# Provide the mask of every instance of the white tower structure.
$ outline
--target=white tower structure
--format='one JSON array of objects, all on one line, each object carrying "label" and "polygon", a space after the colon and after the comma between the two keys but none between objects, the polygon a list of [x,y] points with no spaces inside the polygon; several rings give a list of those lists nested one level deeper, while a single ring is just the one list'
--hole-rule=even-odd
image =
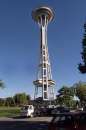
[{"label": "white tower structure", "polygon": [[35,86],[35,90],[34,97],[35,99],[39,97],[39,93],[41,92],[41,96],[43,100],[54,100],[54,88],[55,82],[52,80],[51,67],[49,56],[48,50],[47,39],[47,27],[49,22],[53,20],[54,16],[53,11],[52,12],[51,8],[43,6],[41,7],[40,7],[36,9],[32,12],[32,17],[38,24],[40,28],[40,34],[41,38],[40,43],[41,41],[40,45],[41,43],[40,48],[40,62],[38,68],[38,70],[37,79],[34,81],[33,82]]}]

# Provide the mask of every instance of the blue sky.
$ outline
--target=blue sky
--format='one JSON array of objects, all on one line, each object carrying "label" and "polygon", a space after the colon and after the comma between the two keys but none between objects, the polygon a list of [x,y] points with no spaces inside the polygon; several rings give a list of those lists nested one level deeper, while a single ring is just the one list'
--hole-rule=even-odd
[{"label": "blue sky", "polygon": [[54,11],[55,15],[55,17],[53,21],[49,24],[48,29],[48,42],[50,58],[52,66],[52,72],[53,78],[56,82],[55,90],[57,91],[60,88],[64,85],[72,86],[75,83],[79,81],[86,81],[86,74],[83,75],[79,73],[79,72],[77,68],[77,64],[81,62],[81,57],[80,53],[82,49],[81,44],[83,36],[83,25],[86,20],[86,0],[0,0],[0,79],[4,80],[6,87],[4,90],[0,90],[0,97],[3,97],[12,96],[16,93],[25,92],[33,97],[34,92],[34,88],[33,81],[34,80],[36,79],[36,75],[37,67],[39,59],[39,48],[40,44],[39,35],[39,28],[37,24],[32,20],[31,13],[33,9],[41,5],[46,5],[52,7]]}]

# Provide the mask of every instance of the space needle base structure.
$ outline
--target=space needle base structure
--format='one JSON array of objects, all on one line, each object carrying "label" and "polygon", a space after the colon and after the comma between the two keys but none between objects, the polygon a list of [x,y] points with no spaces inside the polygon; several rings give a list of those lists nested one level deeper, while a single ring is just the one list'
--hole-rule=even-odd
[{"label": "space needle base structure", "polygon": [[32,17],[34,20],[35,21],[38,23],[40,30],[40,62],[38,66],[38,68],[37,79],[34,81],[33,82],[35,86],[35,90],[34,97],[35,99],[39,97],[43,98],[41,99],[45,101],[45,100],[49,101],[50,100],[54,100],[54,88],[55,82],[56,81],[52,80],[51,67],[49,56],[48,50],[47,39],[47,27],[49,22],[53,20],[54,16],[53,11],[52,12],[51,8],[43,6],[38,8],[37,8],[33,11],[32,12]]}]

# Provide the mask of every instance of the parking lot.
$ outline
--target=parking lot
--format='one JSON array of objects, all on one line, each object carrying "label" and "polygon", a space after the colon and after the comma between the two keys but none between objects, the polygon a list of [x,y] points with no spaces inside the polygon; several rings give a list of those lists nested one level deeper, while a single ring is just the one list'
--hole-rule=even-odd
[{"label": "parking lot", "polygon": [[53,117],[42,117],[28,118],[19,118],[21,117],[8,118],[2,117],[4,118],[0,118],[0,130],[48,130],[48,125],[52,118]]}]

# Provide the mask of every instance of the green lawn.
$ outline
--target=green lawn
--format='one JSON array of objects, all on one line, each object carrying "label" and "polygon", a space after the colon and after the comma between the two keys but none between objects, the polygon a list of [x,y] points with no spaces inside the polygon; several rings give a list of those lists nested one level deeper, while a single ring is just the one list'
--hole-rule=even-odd
[{"label": "green lawn", "polygon": [[20,114],[20,108],[18,107],[0,107],[0,117],[8,117],[19,116]]}]

